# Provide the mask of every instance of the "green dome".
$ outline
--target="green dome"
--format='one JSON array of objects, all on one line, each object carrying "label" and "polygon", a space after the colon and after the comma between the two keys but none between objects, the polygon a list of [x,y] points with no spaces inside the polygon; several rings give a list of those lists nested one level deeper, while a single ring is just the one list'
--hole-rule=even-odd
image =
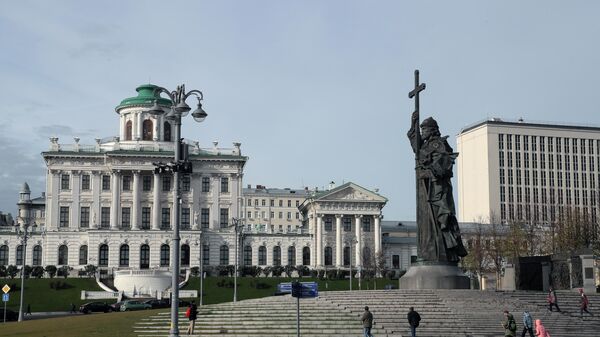
[{"label": "green dome", "polygon": [[137,87],[136,90],[139,94],[135,97],[125,98],[115,109],[117,112],[123,108],[142,105],[143,106],[151,106],[157,99],[159,105],[167,106],[171,106],[172,103],[170,99],[160,97],[159,93],[154,91],[158,86],[151,84],[145,84]]}]

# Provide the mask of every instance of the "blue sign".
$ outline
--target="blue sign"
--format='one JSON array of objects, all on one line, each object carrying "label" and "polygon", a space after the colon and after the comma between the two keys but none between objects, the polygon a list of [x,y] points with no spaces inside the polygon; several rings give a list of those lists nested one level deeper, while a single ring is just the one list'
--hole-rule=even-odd
[{"label": "blue sign", "polygon": [[[295,286],[291,282],[283,283],[278,284],[278,293],[291,293],[293,297],[305,298],[309,298],[318,297],[318,286],[317,282],[299,282],[297,286]],[[295,289],[295,287],[299,287]]]},{"label": "blue sign", "polygon": [[8,302],[9,300],[9,294],[7,293],[5,294],[3,294],[2,297],[3,302]]},{"label": "blue sign", "polygon": [[292,286],[291,282],[286,282],[288,283],[279,283],[278,286],[278,292],[281,293],[291,293],[292,291]]}]

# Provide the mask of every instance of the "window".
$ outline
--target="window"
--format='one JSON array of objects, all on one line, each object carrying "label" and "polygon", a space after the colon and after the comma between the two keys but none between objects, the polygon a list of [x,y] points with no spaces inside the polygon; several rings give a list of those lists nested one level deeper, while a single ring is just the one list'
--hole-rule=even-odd
[{"label": "window", "polygon": [[181,229],[190,229],[190,208],[182,208],[181,211],[181,222],[180,220],[181,225]]},{"label": "window", "polygon": [[208,208],[202,208],[201,211],[201,228],[206,229],[204,228],[209,228],[210,209]]},{"label": "window", "polygon": [[332,247],[328,247],[330,246],[324,248],[324,262],[325,266],[330,266],[333,264],[332,253]]},{"label": "window", "polygon": [[109,191],[110,189],[110,183],[111,177],[108,175],[103,175],[102,178],[102,190],[105,191]]},{"label": "window", "polygon": [[287,207],[292,207],[291,204],[291,200],[288,200],[287,203]]},{"label": "window", "polygon": [[274,201],[272,198],[270,201],[270,207],[274,207]]},{"label": "window", "polygon": [[283,218],[283,212],[279,212],[278,214],[278,218],[281,219]]},{"label": "window", "polygon": [[58,265],[68,265],[68,247],[65,245],[60,245],[58,251]]},{"label": "window", "polygon": [[87,265],[88,263],[88,246],[86,245],[82,245],[79,249],[79,265]]},{"label": "window", "polygon": [[119,266],[122,267],[128,267],[129,265],[129,246],[125,244],[121,246],[119,252]]},{"label": "window", "polygon": [[128,175],[124,175],[123,177],[122,175],[122,190],[125,191],[131,191],[131,188],[132,176]]},{"label": "window", "polygon": [[206,193],[210,192],[210,178],[208,177],[202,177],[202,192]]},{"label": "window", "polygon": [[99,267],[106,267],[108,266],[109,258],[109,249],[108,245],[104,244],[99,247],[99,264],[98,262]]},{"label": "window", "polygon": [[363,232],[371,232],[371,218],[365,217],[363,217],[362,220]]},{"label": "window", "polygon": [[279,200],[279,207],[283,207],[283,200]]},{"label": "window", "polygon": [[222,177],[221,180],[221,193],[229,193],[229,179],[226,177]]},{"label": "window", "polygon": [[350,264],[351,259],[350,252],[350,248],[351,247],[347,246],[343,248],[343,263],[345,266],[349,266]]},{"label": "window", "polygon": [[143,175],[142,178],[142,187],[143,191],[151,191],[152,189],[152,176],[148,175]]},{"label": "window", "polygon": [[296,200],[296,204],[295,202],[296,207],[299,207],[299,200]]},{"label": "window", "polygon": [[229,265],[229,249],[227,245],[222,245],[220,248],[220,265],[225,266],[225,265]]},{"label": "window", "polygon": [[167,267],[169,266],[170,258],[170,249],[169,245],[165,244],[162,244],[160,248],[160,266],[163,267]]},{"label": "window", "polygon": [[162,208],[162,214],[161,225],[161,229],[168,229],[171,227],[170,222],[170,208]]},{"label": "window", "polygon": [[187,192],[189,192],[191,189],[191,179],[189,175],[184,175],[182,178],[181,183],[181,187],[182,191]]},{"label": "window", "polygon": [[203,265],[209,265],[210,259],[210,246],[206,245],[203,245]]},{"label": "window", "polygon": [[164,128],[163,135],[164,136],[163,139],[164,141],[168,142],[172,141],[171,138],[171,124],[167,121],[165,121],[163,125],[163,130]]},{"label": "window", "polygon": [[5,266],[9,265],[8,264],[8,261],[9,249],[7,245],[3,245],[1,246],[0,247],[0,265]]},{"label": "window", "polygon": [[273,266],[280,266],[281,264],[281,247],[279,246],[274,246],[273,249]]},{"label": "window", "polygon": [[59,221],[59,227],[69,227],[69,207],[63,207],[65,206],[61,207],[60,206]]},{"label": "window", "polygon": [[151,209],[150,207],[142,207],[142,218],[141,229],[150,229]]},{"label": "window", "polygon": [[352,226],[351,222],[351,218],[346,217],[344,218],[343,219],[343,227],[345,232],[351,232],[351,228]]},{"label": "window", "polygon": [[101,219],[100,228],[109,228],[110,226],[110,207],[101,207]]},{"label": "window", "polygon": [[122,210],[122,228],[129,228],[131,225],[131,208],[127,207],[123,207]]},{"label": "window", "polygon": [[162,191],[166,191],[167,192],[171,190],[171,177],[169,176],[163,176],[162,179]]},{"label": "window", "polygon": [[141,246],[140,247],[140,269],[149,269],[150,261],[150,249],[149,245],[145,244]]},{"label": "window", "polygon": [[181,247],[180,260],[180,264],[183,266],[189,266],[190,264],[190,249],[189,245],[185,244],[184,243]]},{"label": "window", "polygon": [[80,210],[80,227],[84,228],[88,228],[89,227],[90,215],[90,207],[81,207]]},{"label": "window", "polygon": [[294,266],[296,265],[296,251],[294,246],[289,246],[287,251],[288,253],[288,261],[287,265]]},{"label": "window", "polygon": [[303,247],[302,254],[302,264],[308,266],[306,265],[310,265],[310,247]]},{"label": "window", "polygon": [[298,213],[300,212],[295,212],[295,218],[298,219],[299,219],[300,214]]},{"label": "window", "polygon": [[70,188],[69,184],[70,180],[70,176],[67,174],[62,174],[61,177],[61,190],[69,190]]},{"label": "window", "polygon": [[260,246],[258,252],[258,265],[262,266],[266,265],[266,247],[264,246]]},{"label": "window", "polygon": [[151,120],[144,120],[142,126],[142,140],[146,141],[150,141],[153,140],[153,124]]},{"label": "window", "polygon": [[261,200],[261,205],[264,206],[266,206],[266,200],[264,199]]},{"label": "window", "polygon": [[125,138],[124,140],[128,141],[132,140],[132,121],[130,120],[126,122],[125,129]]},{"label": "window", "polygon": [[398,255],[392,255],[392,268],[395,269],[399,269],[400,267],[400,256]]},{"label": "window", "polygon": [[291,212],[287,212],[287,219],[290,220],[291,220],[291,215],[292,213]]},{"label": "window", "polygon": [[332,231],[332,218],[330,217],[325,217],[324,230],[327,231]]},{"label": "window", "polygon": [[40,245],[36,245],[33,249],[32,264],[34,266],[41,266],[42,264],[42,248]]},{"label": "window", "polygon": [[504,148],[504,134],[498,134],[498,146],[499,150],[503,150]]},{"label": "window", "polygon": [[251,266],[252,264],[252,247],[248,245],[245,245],[243,251],[243,262],[244,266]]},{"label": "window", "polygon": [[220,211],[220,228],[224,228],[228,227],[229,211],[229,209],[225,208],[221,208]]},{"label": "window", "polygon": [[90,175],[86,174],[83,174],[81,178],[81,186],[82,190],[90,190]]},{"label": "window", "polygon": [[23,247],[22,245],[18,245],[16,248],[16,265],[19,266],[23,265]]}]

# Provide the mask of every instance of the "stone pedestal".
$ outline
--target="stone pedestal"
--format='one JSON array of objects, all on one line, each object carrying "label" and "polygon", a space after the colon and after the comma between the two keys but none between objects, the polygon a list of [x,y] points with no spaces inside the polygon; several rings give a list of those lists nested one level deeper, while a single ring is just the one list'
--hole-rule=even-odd
[{"label": "stone pedestal", "polygon": [[515,268],[513,264],[507,264],[504,268],[504,274],[501,279],[501,290],[508,291],[515,291],[516,289],[516,277]]},{"label": "stone pedestal", "polygon": [[594,270],[594,255],[580,255],[582,263],[583,288],[586,293],[596,293],[596,288]]},{"label": "stone pedestal", "polygon": [[411,266],[405,275],[402,276],[399,280],[399,289],[470,289],[470,279],[458,268],[456,264],[430,263],[416,263]]}]

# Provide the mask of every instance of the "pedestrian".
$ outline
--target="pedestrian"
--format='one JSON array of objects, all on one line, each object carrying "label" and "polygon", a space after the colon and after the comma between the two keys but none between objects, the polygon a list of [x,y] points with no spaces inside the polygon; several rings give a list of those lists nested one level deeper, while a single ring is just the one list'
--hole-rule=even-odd
[{"label": "pedestrian", "polygon": [[523,316],[523,325],[524,325],[521,337],[525,337],[526,332],[529,332],[530,337],[534,337],[533,332],[533,323],[532,318],[529,312],[528,311],[524,311]]},{"label": "pedestrian", "polygon": [[70,313],[76,313],[76,308],[74,303],[71,303],[71,306]]},{"label": "pedestrian", "polygon": [[593,316],[594,315],[590,312],[588,310],[589,301],[587,296],[582,288],[579,289],[580,299],[580,315],[581,319],[583,317],[583,313],[584,311],[590,315],[591,316]]},{"label": "pedestrian", "polygon": [[410,326],[411,332],[411,337],[416,337],[416,329],[419,325],[421,318],[418,312],[414,310],[414,307],[410,307],[407,315],[407,319]]},{"label": "pedestrian", "polygon": [[189,321],[189,326],[187,330],[187,334],[189,335],[194,334],[194,331],[195,321],[197,318],[197,308],[195,302],[191,302],[186,312],[186,317],[188,317]]},{"label": "pedestrian", "polygon": [[364,336],[367,337],[374,337],[371,333],[372,326],[373,322],[373,314],[369,311],[369,307],[365,305],[364,310],[364,312],[361,318],[361,320],[363,324],[364,332]]},{"label": "pedestrian", "polygon": [[549,287],[549,290],[547,299],[549,307],[548,307],[551,312],[553,311],[553,307],[554,305],[559,313],[561,311],[559,307],[557,302],[557,298],[555,290],[554,291],[553,287]]},{"label": "pedestrian", "polygon": [[26,313],[27,315],[31,315],[31,305],[29,304],[27,305],[27,309]]},{"label": "pedestrian", "polygon": [[549,333],[547,332],[540,319],[536,319],[535,321],[536,331],[536,336],[541,337],[551,337]]},{"label": "pedestrian", "polygon": [[516,335],[517,328],[516,323],[512,314],[510,314],[508,310],[504,310],[504,314],[505,318],[503,322],[501,322],[502,325],[505,330],[505,332],[504,336],[515,337]]}]

